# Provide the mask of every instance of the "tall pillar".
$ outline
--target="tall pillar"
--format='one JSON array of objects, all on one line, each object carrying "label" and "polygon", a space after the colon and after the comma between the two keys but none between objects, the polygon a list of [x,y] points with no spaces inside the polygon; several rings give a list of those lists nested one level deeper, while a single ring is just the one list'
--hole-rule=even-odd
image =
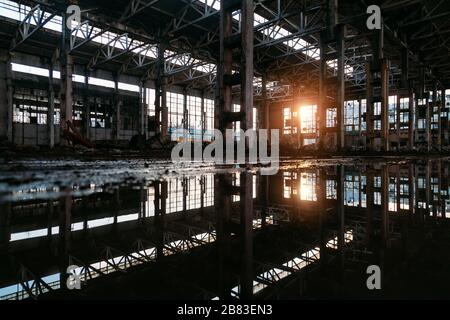
[{"label": "tall pillar", "polygon": [[327,66],[326,62],[327,62],[326,56],[327,50],[327,46],[324,38],[325,34],[321,34],[320,39],[320,56],[319,81],[318,106],[317,113],[318,119],[318,139],[319,137],[318,146],[319,151],[324,149],[326,134],[326,109],[327,105],[325,80],[326,80]]},{"label": "tall pillar", "polygon": [[[446,122],[443,127],[442,119],[442,115],[441,115],[440,124],[441,137],[442,135],[443,137],[443,138],[441,142],[446,148],[448,145],[448,141],[449,137],[448,136],[448,116],[447,114]],[[444,87],[441,92],[441,114],[443,110],[446,110],[446,92],[445,87]],[[442,145],[441,148],[442,150]]]},{"label": "tall pillar", "polygon": [[0,53],[0,139],[6,139],[12,143],[12,138],[13,110],[12,106],[13,90],[11,82],[11,78],[12,74],[11,67],[9,52],[1,50]]},{"label": "tall pillar", "polygon": [[344,114],[345,92],[345,29],[345,25],[339,25],[337,35],[338,73],[338,77],[337,100],[337,111],[338,133],[338,149],[342,151],[345,147],[345,137]]},{"label": "tall pillar", "polygon": [[162,79],[161,96],[161,135],[164,141],[165,140],[170,140],[169,129],[169,119],[168,110],[169,112],[167,101],[167,78]]},{"label": "tall pillar", "polygon": [[205,100],[205,90],[202,90],[201,95],[201,141],[203,142],[205,141],[206,123],[206,119]]},{"label": "tall pillar", "polygon": [[66,129],[68,121],[72,122],[73,116],[73,84],[72,80],[73,72],[73,58],[70,54],[70,38],[71,30],[67,27],[66,22],[68,17],[67,14],[64,14],[62,24],[62,39],[59,62],[60,61],[61,74],[60,101],[60,109],[61,119],[60,123],[61,129]]},{"label": "tall pillar", "polygon": [[50,63],[49,68],[48,78],[49,80],[48,98],[47,119],[47,127],[48,139],[49,147],[54,149],[55,141],[54,115],[55,113],[54,110],[54,100],[55,96],[54,92],[53,75],[53,70],[54,68],[53,63]]},{"label": "tall pillar", "polygon": [[409,106],[408,127],[408,150],[411,150],[410,151],[414,149],[414,142],[415,122],[415,97],[414,92],[411,85],[409,87]]},{"label": "tall pillar", "polygon": [[436,103],[438,115],[438,119],[437,138],[437,147],[440,152],[442,149],[442,126],[441,122],[442,104],[442,98],[440,99],[441,101],[438,101],[438,93],[437,88],[437,84],[436,82],[434,89],[434,95],[436,99]]},{"label": "tall pillar", "polygon": [[188,102],[188,98],[186,86],[183,90],[183,123],[184,135],[188,132],[190,124],[189,121]]},{"label": "tall pillar", "polygon": [[160,43],[158,46],[157,69],[157,77],[155,83],[155,114],[156,120],[158,124],[156,134],[160,133],[162,140],[169,140],[168,113],[167,98],[166,94],[167,84],[167,79],[164,74],[165,72],[165,59],[164,55],[166,50],[167,45],[164,43]]},{"label": "tall pillar", "polygon": [[[114,76],[114,85],[115,83],[114,92],[114,97],[113,99],[115,107],[113,121],[113,136],[112,138],[117,141],[120,140],[120,136],[121,116],[121,111],[122,101],[120,97],[118,85],[118,76],[116,73]],[[144,97],[144,108],[147,107],[146,100]]]},{"label": "tall pillar", "polygon": [[84,115],[84,131],[85,137],[89,139],[90,138],[91,118],[91,113],[89,97],[89,69],[85,65],[84,72],[84,93],[83,97]]},{"label": "tall pillar", "polygon": [[374,142],[374,121],[373,123],[374,116],[373,93],[373,83],[371,67],[371,63],[367,62],[365,66],[366,82],[366,121],[367,131],[366,146],[367,150],[372,151],[375,149]]},{"label": "tall pillar", "polygon": [[385,152],[390,152],[389,129],[389,62],[387,59],[383,59],[381,63],[381,110],[382,126],[381,124],[382,130],[382,147]]},{"label": "tall pillar", "polygon": [[144,82],[141,82],[139,86],[139,134],[147,139],[148,133],[148,110],[146,100],[146,89],[144,85]]}]

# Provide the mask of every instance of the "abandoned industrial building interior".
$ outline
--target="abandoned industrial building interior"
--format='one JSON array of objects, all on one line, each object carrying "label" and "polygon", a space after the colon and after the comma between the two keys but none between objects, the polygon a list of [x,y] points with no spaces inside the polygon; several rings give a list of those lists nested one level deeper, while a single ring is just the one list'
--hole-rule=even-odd
[{"label": "abandoned industrial building interior", "polygon": [[[439,0],[137,0],[0,0],[0,300],[109,299],[189,300],[408,299],[450,299],[450,1]],[[208,149],[214,157],[223,152],[232,162],[204,160]],[[174,161],[174,151],[182,145],[183,162]],[[254,136],[258,139],[256,161],[252,161]],[[269,173],[265,158],[270,157],[276,172]]]}]

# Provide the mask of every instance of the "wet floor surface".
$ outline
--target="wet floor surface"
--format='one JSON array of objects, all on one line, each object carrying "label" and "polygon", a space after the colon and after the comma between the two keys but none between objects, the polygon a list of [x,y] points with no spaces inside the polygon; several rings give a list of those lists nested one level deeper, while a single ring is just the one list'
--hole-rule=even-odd
[{"label": "wet floor surface", "polygon": [[[326,160],[284,161],[277,176],[262,176],[258,168],[216,168],[203,164],[176,167],[168,162],[143,160],[93,161],[18,161],[0,164],[0,299],[59,299],[70,298],[93,299],[116,298],[163,299],[302,299],[365,298],[450,298],[450,206],[449,159],[335,159]],[[380,268],[380,290],[368,290],[366,268],[372,264]],[[81,289],[67,290],[79,281]],[[68,267],[74,269],[74,277],[67,273]]]}]

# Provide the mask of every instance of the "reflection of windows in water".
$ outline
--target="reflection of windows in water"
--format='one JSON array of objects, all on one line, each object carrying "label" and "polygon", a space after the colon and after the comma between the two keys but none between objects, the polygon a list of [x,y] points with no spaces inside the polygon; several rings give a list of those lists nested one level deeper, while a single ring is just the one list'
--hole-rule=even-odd
[{"label": "reflection of windows in water", "polygon": [[[252,195],[253,199],[256,199],[257,197],[257,177],[256,175],[252,175]],[[232,179],[232,185],[235,186],[240,186],[240,173],[234,173]],[[234,195],[232,199],[233,202],[237,202],[240,201],[240,196],[238,195]]]},{"label": "reflection of windows in water", "polygon": [[326,180],[326,199],[331,200],[333,200],[337,199],[336,181],[332,180]]},{"label": "reflection of windows in water", "polygon": [[392,212],[397,212],[397,180],[394,176],[393,178],[390,178],[389,186],[388,187],[389,199],[388,210]]},{"label": "reflection of windows in water", "polygon": [[214,206],[214,176],[211,174],[203,177],[205,191],[204,198],[204,207]]},{"label": "reflection of windows in water", "polygon": [[155,189],[153,186],[149,186],[147,189],[147,200],[145,203],[145,217],[150,217],[155,215],[155,205],[154,200],[155,202]]},{"label": "reflection of windows in water", "polygon": [[445,216],[446,218],[450,218],[450,200],[446,200],[445,205]]},{"label": "reflection of windows in water", "polygon": [[316,182],[317,184],[316,173],[301,173],[300,182],[300,199],[306,201],[317,201]]},{"label": "reflection of windows in water", "polygon": [[187,189],[186,206],[187,210],[191,210],[200,208],[201,206],[201,196],[202,198],[201,189],[201,182],[199,178],[190,178],[186,180],[187,184]]},{"label": "reflection of windows in water", "polygon": [[294,181],[297,181],[297,173],[295,172],[283,172],[283,196],[286,200],[287,199],[291,198],[291,194],[296,195],[297,193],[297,189],[295,186]]},{"label": "reflection of windows in water", "polygon": [[374,187],[376,188],[380,188],[381,186],[381,178],[380,176],[376,176],[375,178],[374,176]]},{"label": "reflection of windows in water", "polygon": [[183,210],[183,179],[181,178],[175,178],[177,179],[172,179],[168,181],[168,188],[167,209],[167,213],[171,213],[178,212]]},{"label": "reflection of windows in water", "polygon": [[374,204],[377,205],[381,205],[381,193],[379,192],[374,192]]},{"label": "reflection of windows in water", "polygon": [[357,207],[360,205],[360,196],[359,192],[360,188],[360,177],[358,176],[354,176],[348,175],[345,177],[344,186],[344,205],[350,206]]}]

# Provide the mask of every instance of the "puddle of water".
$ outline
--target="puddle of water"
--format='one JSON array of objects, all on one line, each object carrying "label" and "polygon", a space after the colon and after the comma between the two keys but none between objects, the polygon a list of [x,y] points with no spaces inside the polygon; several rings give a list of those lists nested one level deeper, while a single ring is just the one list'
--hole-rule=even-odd
[{"label": "puddle of water", "polygon": [[[0,298],[5,299],[24,299],[32,297],[66,297],[67,266],[76,265],[76,274],[82,284],[82,295],[90,297],[192,298],[211,299],[233,297],[273,298],[410,297],[450,297],[443,285],[450,277],[446,271],[450,265],[450,226],[449,159],[369,161],[361,159],[334,159],[327,160],[284,161],[278,174],[274,176],[261,176],[258,169],[218,168],[204,164],[179,167],[163,161],[24,161],[0,165]],[[369,291],[366,286],[368,265],[379,265],[383,271],[383,291]]]}]

